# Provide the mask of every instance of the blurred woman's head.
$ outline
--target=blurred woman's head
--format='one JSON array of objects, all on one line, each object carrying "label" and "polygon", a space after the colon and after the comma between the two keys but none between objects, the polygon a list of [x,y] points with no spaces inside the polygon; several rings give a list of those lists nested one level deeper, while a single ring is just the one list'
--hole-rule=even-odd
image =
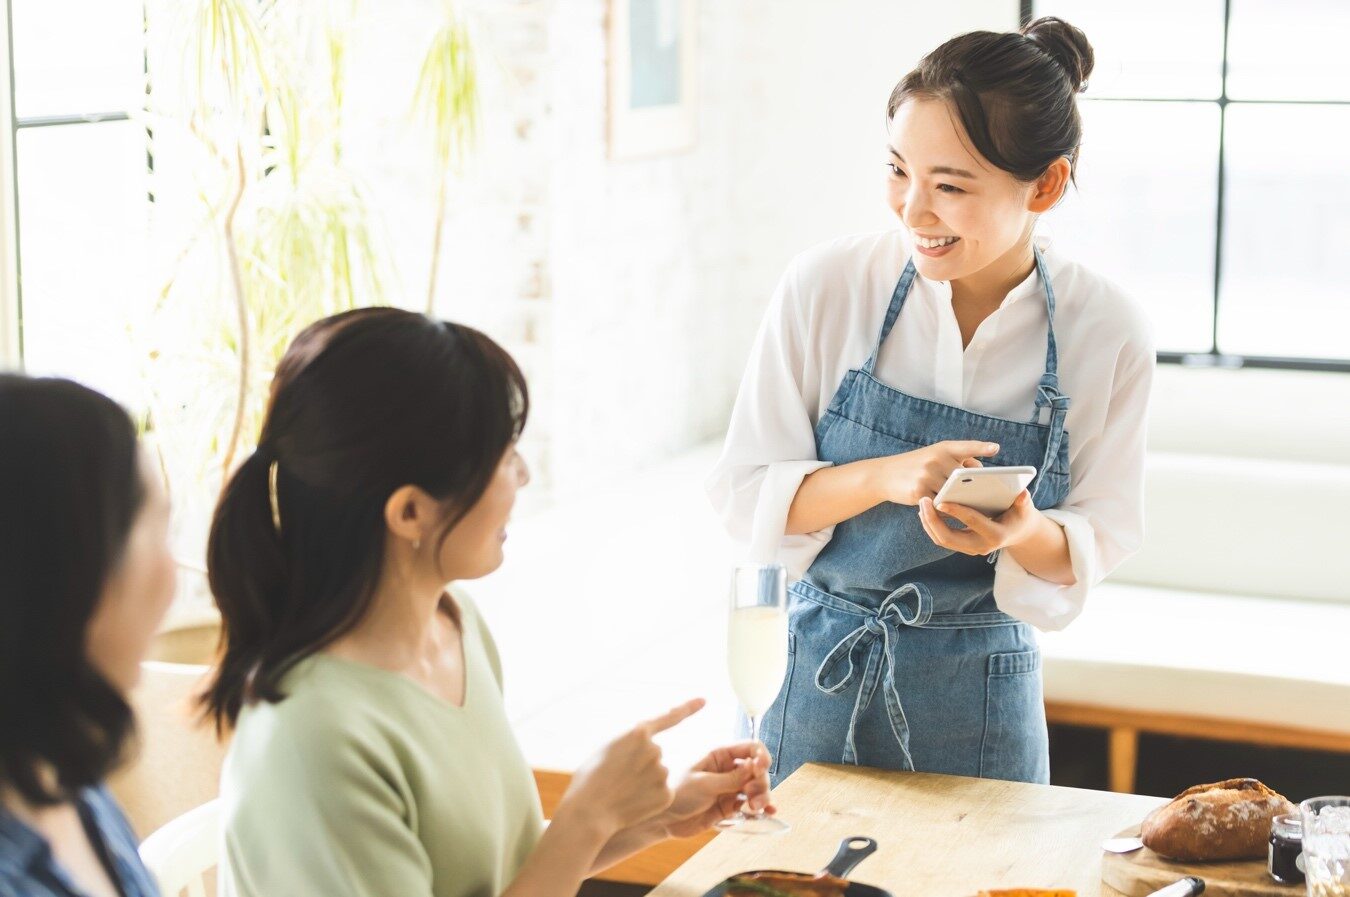
[{"label": "blurred woman's head", "polygon": [[97,392],[66,380],[0,375],[0,783],[33,804],[53,803],[101,780],[117,761],[133,723],[126,696],[138,680],[140,663],[174,593],[175,570],[168,544],[168,500],[147,454],[139,450],[133,422],[119,406]]},{"label": "blurred woman's head", "polygon": [[528,477],[514,449],[529,410],[525,378],[509,355],[485,335],[467,327],[392,308],[367,308],[340,314],[314,323],[295,339],[277,368],[257,451],[231,476],[215,513],[208,546],[208,575],[223,619],[221,655],[204,704],[220,725],[233,723],[243,705],[253,699],[280,701],[279,681],[294,664],[350,631],[367,613],[378,588],[391,582],[410,588],[441,588],[449,581],[481,577],[501,564],[505,524],[518,489]]}]

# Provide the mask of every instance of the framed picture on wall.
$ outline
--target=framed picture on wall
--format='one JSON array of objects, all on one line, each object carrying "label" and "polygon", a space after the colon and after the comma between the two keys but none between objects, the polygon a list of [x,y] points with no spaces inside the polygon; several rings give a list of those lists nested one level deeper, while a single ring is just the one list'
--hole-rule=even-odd
[{"label": "framed picture on wall", "polygon": [[610,158],[618,161],[684,151],[692,147],[695,139],[695,80],[697,25],[696,0],[610,0],[608,27],[608,137]]}]

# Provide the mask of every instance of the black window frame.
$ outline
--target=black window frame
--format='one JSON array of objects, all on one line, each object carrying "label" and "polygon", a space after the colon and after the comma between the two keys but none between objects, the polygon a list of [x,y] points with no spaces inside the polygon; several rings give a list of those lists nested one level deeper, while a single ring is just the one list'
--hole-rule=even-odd
[{"label": "black window frame", "polygon": [[[1234,100],[1227,95],[1228,50],[1232,0],[1224,0],[1221,80],[1219,96],[1215,98],[1085,97],[1087,102],[1167,102],[1212,103],[1219,109],[1215,245],[1211,314],[1210,349],[1205,352],[1159,351],[1158,362],[1186,366],[1230,369],[1256,368],[1350,373],[1350,359],[1288,357],[1224,353],[1220,351],[1218,334],[1222,281],[1225,200],[1227,190],[1225,153],[1227,110],[1230,105],[1294,106],[1305,105],[1350,106],[1350,101],[1324,100]],[[1024,26],[1035,18],[1035,0],[1019,0],[1019,21]]]}]

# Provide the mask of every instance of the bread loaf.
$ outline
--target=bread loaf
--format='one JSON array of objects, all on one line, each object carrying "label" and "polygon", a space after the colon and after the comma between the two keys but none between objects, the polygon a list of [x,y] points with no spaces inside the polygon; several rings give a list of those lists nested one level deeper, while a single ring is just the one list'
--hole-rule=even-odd
[{"label": "bread loaf", "polygon": [[1184,861],[1207,861],[1263,858],[1266,854],[1272,819],[1276,816],[1295,812],[1294,804],[1255,779],[1243,778],[1192,787],[1150,814],[1143,823],[1141,837],[1146,847],[1167,858]]}]

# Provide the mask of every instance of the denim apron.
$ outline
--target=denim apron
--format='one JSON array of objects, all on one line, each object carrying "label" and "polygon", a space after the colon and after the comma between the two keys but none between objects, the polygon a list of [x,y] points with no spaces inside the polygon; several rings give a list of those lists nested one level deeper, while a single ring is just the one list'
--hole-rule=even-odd
[{"label": "denim apron", "polygon": [[[762,723],[763,739],[775,758],[771,774],[776,783],[807,762],[840,763],[1042,783],[1049,779],[1048,739],[1043,704],[1039,649],[1031,627],[998,610],[993,594],[995,556],[971,557],[935,545],[923,529],[915,507],[886,502],[837,525],[832,538],[801,580],[789,587],[789,664],[784,686]],[[848,371],[815,430],[818,458],[836,465],[907,452],[949,439],[997,442],[1001,451],[985,465],[1038,467],[1037,477],[1029,487],[1036,508],[1059,504],[1069,491],[1068,435],[1064,426],[1070,399],[1058,390],[1053,291],[1040,250],[1035,250],[1036,267],[1045,295],[1048,322],[1046,363],[1029,421],[1006,420],[911,396],[881,382],[872,374],[881,346],[896,322],[917,272],[911,259],[896,286],[874,348],[861,368]]]}]

